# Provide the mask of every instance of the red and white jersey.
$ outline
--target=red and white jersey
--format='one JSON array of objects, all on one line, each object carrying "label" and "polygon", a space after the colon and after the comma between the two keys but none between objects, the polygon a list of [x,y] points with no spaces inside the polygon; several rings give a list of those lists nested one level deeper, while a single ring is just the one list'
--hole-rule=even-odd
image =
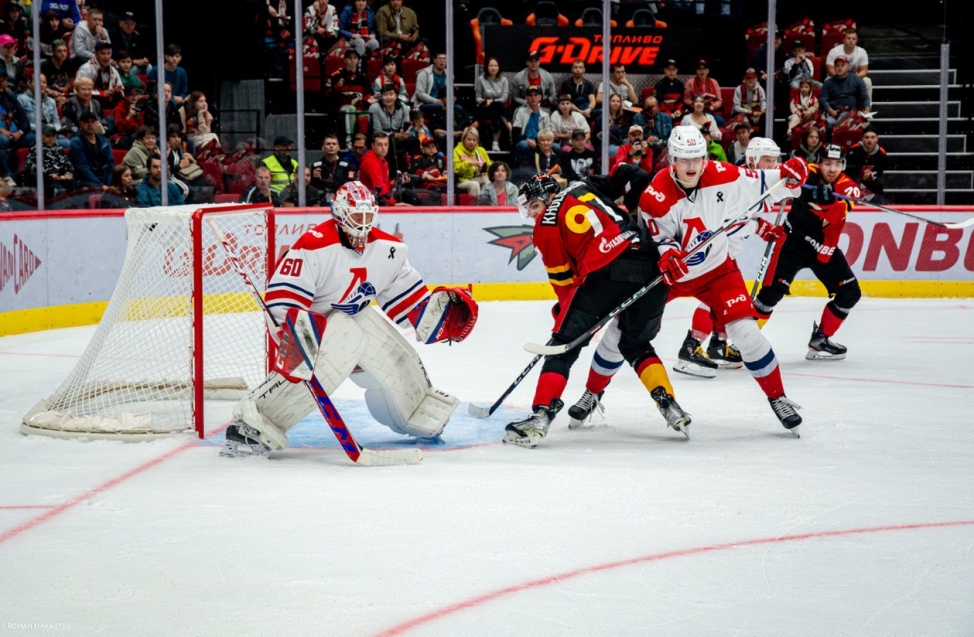
[{"label": "red and white jersey", "polygon": [[361,255],[351,248],[344,234],[339,232],[337,220],[328,220],[301,236],[279,263],[269,282],[266,297],[267,305],[277,320],[281,322],[291,306],[327,315],[335,311],[353,314],[374,299],[393,322],[402,327],[409,326],[409,312],[430,296],[421,275],[408,263],[406,245],[395,237],[375,228],[370,229],[366,247]]},{"label": "red and white jersey", "polygon": [[[691,250],[740,213],[781,178],[778,170],[753,170],[718,161],[708,161],[696,189],[688,195],[678,184],[671,170],[660,170],[640,198],[639,209],[652,237],[656,241],[661,255],[672,249]],[[746,218],[732,224],[727,231],[713,240],[707,247],[691,256],[687,262],[689,274],[682,280],[690,280],[715,269],[740,250],[740,241],[756,229],[756,222]],[[783,189],[770,196],[773,202],[791,196],[797,196],[797,190]]]}]

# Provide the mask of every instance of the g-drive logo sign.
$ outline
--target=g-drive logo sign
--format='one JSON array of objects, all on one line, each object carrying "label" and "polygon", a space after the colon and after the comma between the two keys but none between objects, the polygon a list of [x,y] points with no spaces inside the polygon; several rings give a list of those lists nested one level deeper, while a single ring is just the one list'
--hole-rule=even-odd
[{"label": "g-drive logo sign", "polygon": [[15,233],[13,239],[13,248],[9,250],[5,244],[0,243],[0,293],[6,288],[13,279],[14,294],[19,293],[29,279],[37,270],[42,262],[21,240]]}]

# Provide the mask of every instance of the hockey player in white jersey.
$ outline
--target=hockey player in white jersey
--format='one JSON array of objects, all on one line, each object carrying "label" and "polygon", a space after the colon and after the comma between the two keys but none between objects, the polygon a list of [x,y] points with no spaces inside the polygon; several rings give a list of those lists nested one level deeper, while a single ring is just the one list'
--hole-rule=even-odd
[{"label": "hockey player in white jersey", "polygon": [[[790,179],[789,188],[771,197],[775,201],[793,195],[809,175],[804,160],[793,159],[774,170],[756,170],[707,159],[706,145],[700,132],[692,127],[675,127],[668,142],[671,169],[658,173],[640,198],[639,211],[659,249],[661,274],[670,291],[670,298],[693,296],[715,310],[719,321],[725,325],[728,335],[740,349],[744,364],[765,393],[776,416],[785,428],[796,433],[802,419],[797,413],[798,405],[785,396],[777,360],[770,345],[759,329],[755,319],[757,315],[741,274],[731,254],[734,235],[753,222],[746,218],[730,225],[726,233],[715,238],[708,247],[684,260],[689,250],[709,237],[780,178]],[[621,363],[611,331],[607,331],[595,353],[586,393],[569,412],[575,426],[583,423],[600,404],[602,394]]]},{"label": "hockey player in white jersey", "polygon": [[287,431],[315,409],[315,400],[299,380],[312,372],[327,393],[333,392],[347,377],[366,390],[365,399],[371,415],[396,432],[418,437],[432,437],[441,433],[458,403],[455,397],[438,390],[431,384],[418,354],[397,329],[371,305],[374,300],[392,322],[402,327],[412,326],[422,342],[462,341],[474,327],[479,309],[466,289],[440,287],[430,292],[407,258],[408,249],[401,240],[372,226],[379,211],[372,195],[364,185],[356,181],[341,185],[332,204],[333,217],[301,236],[280,261],[269,282],[266,295],[267,306],[282,329],[274,338],[281,344],[269,377],[235,407],[223,455],[265,455],[288,446]]}]

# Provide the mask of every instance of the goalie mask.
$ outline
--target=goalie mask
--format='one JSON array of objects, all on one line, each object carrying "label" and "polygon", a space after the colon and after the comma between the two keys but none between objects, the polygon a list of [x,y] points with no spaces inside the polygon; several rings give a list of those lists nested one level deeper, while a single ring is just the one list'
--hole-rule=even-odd
[{"label": "goalie mask", "polygon": [[526,219],[530,217],[528,205],[531,201],[538,199],[543,201],[547,204],[549,195],[558,193],[560,188],[556,180],[548,174],[538,174],[521,185],[518,192],[517,205],[522,217]]},{"label": "goalie mask", "polygon": [[375,221],[378,212],[378,208],[371,193],[365,185],[358,181],[351,181],[342,185],[337,191],[334,199],[331,203],[333,217],[338,221],[356,251],[361,254],[365,249],[368,235]]}]

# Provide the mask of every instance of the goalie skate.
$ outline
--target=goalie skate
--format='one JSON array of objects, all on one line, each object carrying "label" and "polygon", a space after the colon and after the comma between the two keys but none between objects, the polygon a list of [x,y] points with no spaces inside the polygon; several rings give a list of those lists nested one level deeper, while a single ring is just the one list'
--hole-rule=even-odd
[{"label": "goalie skate", "polygon": [[604,408],[601,403],[602,393],[595,394],[586,389],[582,397],[570,408],[568,412],[570,420],[568,425],[569,429],[576,429],[586,424],[597,410],[600,414],[604,414]]},{"label": "goalie skate", "polygon": [[564,405],[561,400],[555,399],[549,407],[540,406],[536,407],[533,414],[525,419],[508,424],[505,429],[504,443],[533,448],[537,446],[540,441],[547,433],[551,422]]},{"label": "goalie skate", "polygon": [[270,449],[259,440],[259,432],[241,421],[229,426],[226,431],[226,444],[219,454],[224,457],[241,457],[252,456],[269,457]]},{"label": "goalie skate", "polygon": [[699,341],[692,337],[692,333],[688,331],[687,336],[680,350],[677,362],[673,365],[673,370],[685,374],[705,378],[712,378],[716,377],[717,364],[708,358]]},{"label": "goalie skate", "polygon": [[689,440],[689,435],[688,428],[691,423],[691,418],[689,414],[683,411],[674,398],[661,386],[652,389],[651,396],[656,403],[659,410],[666,421],[668,426],[681,433]]},{"label": "goalie skate", "polygon": [[818,324],[813,322],[813,331],[808,346],[809,348],[806,354],[806,359],[811,360],[841,360],[846,357],[847,347],[833,342],[824,334]]},{"label": "goalie skate", "polygon": [[706,352],[709,359],[723,369],[737,369],[743,367],[743,360],[739,350],[725,339],[720,338],[717,334],[713,334],[708,344]]}]

